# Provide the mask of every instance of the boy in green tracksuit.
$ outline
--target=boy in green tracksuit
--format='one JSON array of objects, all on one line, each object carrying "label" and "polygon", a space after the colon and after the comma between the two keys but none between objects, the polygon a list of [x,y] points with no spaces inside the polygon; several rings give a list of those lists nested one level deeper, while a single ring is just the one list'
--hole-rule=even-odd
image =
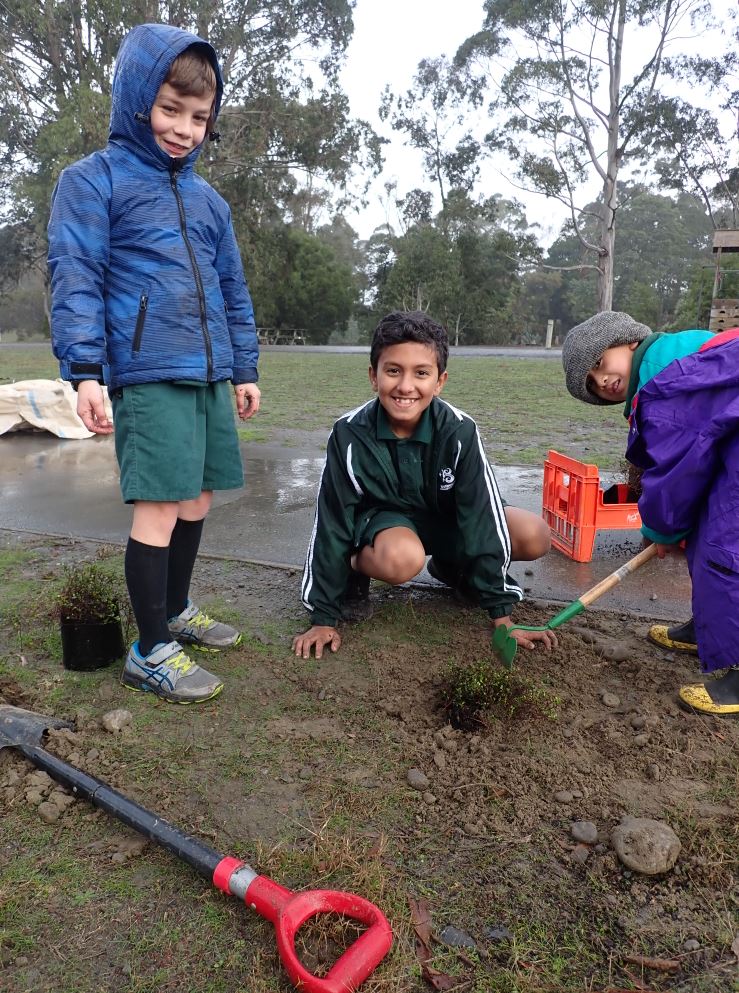
[{"label": "boy in green tracksuit", "polygon": [[[551,541],[545,522],[533,513],[504,505],[474,421],[469,416],[438,398],[447,378],[448,337],[444,328],[423,312],[394,312],[384,317],[373,334],[369,377],[377,397],[336,421],[329,440],[302,584],[302,601],[311,614],[311,629],[293,639],[294,654],[308,659],[313,648],[318,659],[326,645],[337,652],[342,640],[336,628],[348,599],[367,596],[371,577],[398,586],[420,573],[430,552],[429,571],[434,578],[463,591],[489,612],[495,626],[511,626],[510,611],[523,592],[507,571],[511,560],[534,560],[547,552]],[[557,643],[552,631],[528,632],[515,629],[511,635],[523,646],[531,649],[538,640],[548,649]]]}]

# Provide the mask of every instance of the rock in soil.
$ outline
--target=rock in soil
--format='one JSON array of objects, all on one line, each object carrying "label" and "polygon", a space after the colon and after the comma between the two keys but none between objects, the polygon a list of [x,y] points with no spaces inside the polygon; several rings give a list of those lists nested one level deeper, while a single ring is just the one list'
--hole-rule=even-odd
[{"label": "rock in soil", "polygon": [[577,841],[589,845],[593,845],[597,843],[598,837],[598,830],[594,823],[587,821],[577,821],[572,824],[571,829],[571,835]]},{"label": "rock in soil", "polygon": [[420,770],[416,768],[412,768],[408,770],[407,777],[408,784],[414,789],[420,791],[426,791],[430,783],[428,777]]},{"label": "rock in soil", "polygon": [[681,844],[675,832],[664,822],[648,818],[636,818],[627,816],[612,830],[611,841],[620,861],[630,869],[645,875],[656,875],[670,870],[675,864],[681,849]]}]

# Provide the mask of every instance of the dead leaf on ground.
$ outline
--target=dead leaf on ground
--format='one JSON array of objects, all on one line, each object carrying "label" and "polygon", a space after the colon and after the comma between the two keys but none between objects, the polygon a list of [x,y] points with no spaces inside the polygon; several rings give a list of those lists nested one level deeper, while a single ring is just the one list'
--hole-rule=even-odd
[{"label": "dead leaf on ground", "polygon": [[426,946],[430,956],[431,932],[431,921],[429,905],[427,900],[422,899],[416,900],[410,896],[408,899],[411,912],[411,921],[415,932],[419,941]]},{"label": "dead leaf on ground", "polygon": [[422,978],[436,991],[450,991],[459,985],[464,981],[439,971],[429,964],[432,955],[431,951],[432,929],[429,905],[427,900],[408,897],[411,914],[411,920],[416,936],[415,948],[417,958],[421,967]]},{"label": "dead leaf on ground", "polygon": [[634,954],[625,954],[621,957],[626,961],[649,969],[666,972],[671,972],[679,970],[680,964],[678,961],[659,958],[655,958]]}]

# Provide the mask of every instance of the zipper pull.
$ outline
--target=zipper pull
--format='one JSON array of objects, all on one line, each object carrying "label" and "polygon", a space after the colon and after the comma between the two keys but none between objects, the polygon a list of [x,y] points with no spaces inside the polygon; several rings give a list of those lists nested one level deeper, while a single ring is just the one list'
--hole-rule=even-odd
[{"label": "zipper pull", "polygon": [[148,294],[145,293],[141,295],[140,300],[139,307],[139,311],[143,313],[146,312],[148,305]]}]

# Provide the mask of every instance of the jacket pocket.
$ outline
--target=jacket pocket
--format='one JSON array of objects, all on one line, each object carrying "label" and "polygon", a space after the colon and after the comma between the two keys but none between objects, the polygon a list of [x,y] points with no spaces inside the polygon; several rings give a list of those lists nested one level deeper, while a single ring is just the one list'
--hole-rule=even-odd
[{"label": "jacket pocket", "polygon": [[719,546],[710,542],[706,542],[706,549],[705,560],[708,568],[722,576],[739,578],[739,555],[724,547]]},{"label": "jacket pocket", "polygon": [[145,291],[140,294],[138,310],[132,346],[132,353],[136,354],[140,351],[147,311],[148,309],[148,292]]}]

